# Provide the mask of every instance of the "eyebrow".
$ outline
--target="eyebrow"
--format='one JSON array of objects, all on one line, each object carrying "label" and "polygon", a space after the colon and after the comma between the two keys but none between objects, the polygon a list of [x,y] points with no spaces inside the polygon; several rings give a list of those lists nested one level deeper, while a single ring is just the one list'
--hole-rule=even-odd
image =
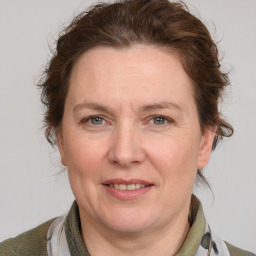
[{"label": "eyebrow", "polygon": [[164,101],[165,102],[157,103],[156,103],[145,105],[139,108],[139,112],[144,112],[156,109],[165,109],[174,108],[180,110],[181,110],[181,107],[177,104],[172,102],[168,102]]},{"label": "eyebrow", "polygon": [[[168,102],[164,101],[163,102],[150,104],[144,105],[139,108],[139,112],[146,112],[151,111],[157,109],[167,109],[174,108],[181,111],[183,109],[177,104],[172,102]],[[109,113],[114,112],[114,110],[106,106],[102,105],[98,103],[92,102],[85,102],[77,105],[73,108],[73,112],[80,111],[78,110],[85,109],[90,109],[104,112]]]}]

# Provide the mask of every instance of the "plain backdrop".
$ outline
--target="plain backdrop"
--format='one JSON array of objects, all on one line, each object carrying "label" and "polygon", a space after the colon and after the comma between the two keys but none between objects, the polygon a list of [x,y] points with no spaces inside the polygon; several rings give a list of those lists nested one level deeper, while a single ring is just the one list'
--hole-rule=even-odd
[{"label": "plain backdrop", "polygon": [[[43,110],[36,84],[45,65],[50,56],[49,45],[53,46],[60,30],[77,14],[95,1],[69,0],[0,0],[0,208],[0,241],[18,234],[32,228],[49,219],[64,213],[69,209],[74,198],[70,189],[66,174],[55,175],[62,169],[57,151],[49,146],[45,140],[42,128]],[[230,69],[231,87],[227,92],[227,96],[222,108],[224,113],[235,128],[235,133],[233,137],[224,141],[212,155],[209,165],[204,171],[211,185],[214,195],[214,199],[209,189],[203,186],[198,186],[194,190],[201,200],[208,220],[213,230],[223,238],[239,247],[256,252],[256,169],[255,165],[256,155],[256,120],[255,116],[256,108],[256,24],[256,0],[189,0],[185,1],[193,12],[202,19],[211,32],[215,41],[219,42],[220,52],[223,57],[222,63],[226,69]]]}]

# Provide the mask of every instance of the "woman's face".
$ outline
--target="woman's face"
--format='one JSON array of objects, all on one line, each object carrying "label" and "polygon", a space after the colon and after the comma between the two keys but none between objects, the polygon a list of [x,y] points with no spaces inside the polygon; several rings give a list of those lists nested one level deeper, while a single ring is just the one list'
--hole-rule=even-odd
[{"label": "woman's face", "polygon": [[76,63],[72,72],[69,91],[66,100],[59,145],[62,162],[68,169],[70,182],[73,192],[78,203],[82,222],[89,221],[104,229],[121,232],[139,232],[153,230],[172,225],[181,219],[187,218],[192,190],[197,169],[202,168],[207,164],[210,154],[214,133],[208,130],[202,135],[199,124],[196,105],[194,100],[192,82],[184,70],[178,56],[169,51],[150,46],[138,45],[128,49],[118,49],[102,47],[93,49],[83,54]]}]

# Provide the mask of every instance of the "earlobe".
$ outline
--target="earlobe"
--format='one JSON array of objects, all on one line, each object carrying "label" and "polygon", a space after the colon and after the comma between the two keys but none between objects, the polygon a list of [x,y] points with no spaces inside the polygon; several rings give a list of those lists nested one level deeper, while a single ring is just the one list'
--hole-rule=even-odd
[{"label": "earlobe", "polygon": [[200,145],[200,148],[198,158],[198,164],[197,169],[201,169],[205,167],[208,164],[210,157],[212,149],[213,142],[215,135],[215,128],[208,128],[210,129],[205,129]]}]

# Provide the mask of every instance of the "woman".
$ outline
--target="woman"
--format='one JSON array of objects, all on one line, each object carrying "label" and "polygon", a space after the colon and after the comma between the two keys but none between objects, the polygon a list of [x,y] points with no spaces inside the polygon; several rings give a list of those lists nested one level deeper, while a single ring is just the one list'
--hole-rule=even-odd
[{"label": "woman", "polygon": [[71,186],[76,200],[67,215],[49,221],[34,229],[2,243],[0,247],[0,255],[183,255],[254,255],[229,244],[214,234],[205,219],[200,201],[191,193],[197,174],[205,181],[201,170],[207,165],[211,152],[223,136],[232,136],[233,128],[222,118],[218,108],[218,102],[228,81],[227,75],[220,70],[217,48],[204,25],[187,11],[184,5],[161,0],[150,1],[132,0],[118,2],[114,4],[100,4],[79,15],[63,33],[57,43],[56,54],[52,57],[44,79],[40,86],[42,90],[42,100],[46,107],[45,119],[46,125],[46,137],[51,144],[58,146],[61,157],[62,164],[67,167]]}]

